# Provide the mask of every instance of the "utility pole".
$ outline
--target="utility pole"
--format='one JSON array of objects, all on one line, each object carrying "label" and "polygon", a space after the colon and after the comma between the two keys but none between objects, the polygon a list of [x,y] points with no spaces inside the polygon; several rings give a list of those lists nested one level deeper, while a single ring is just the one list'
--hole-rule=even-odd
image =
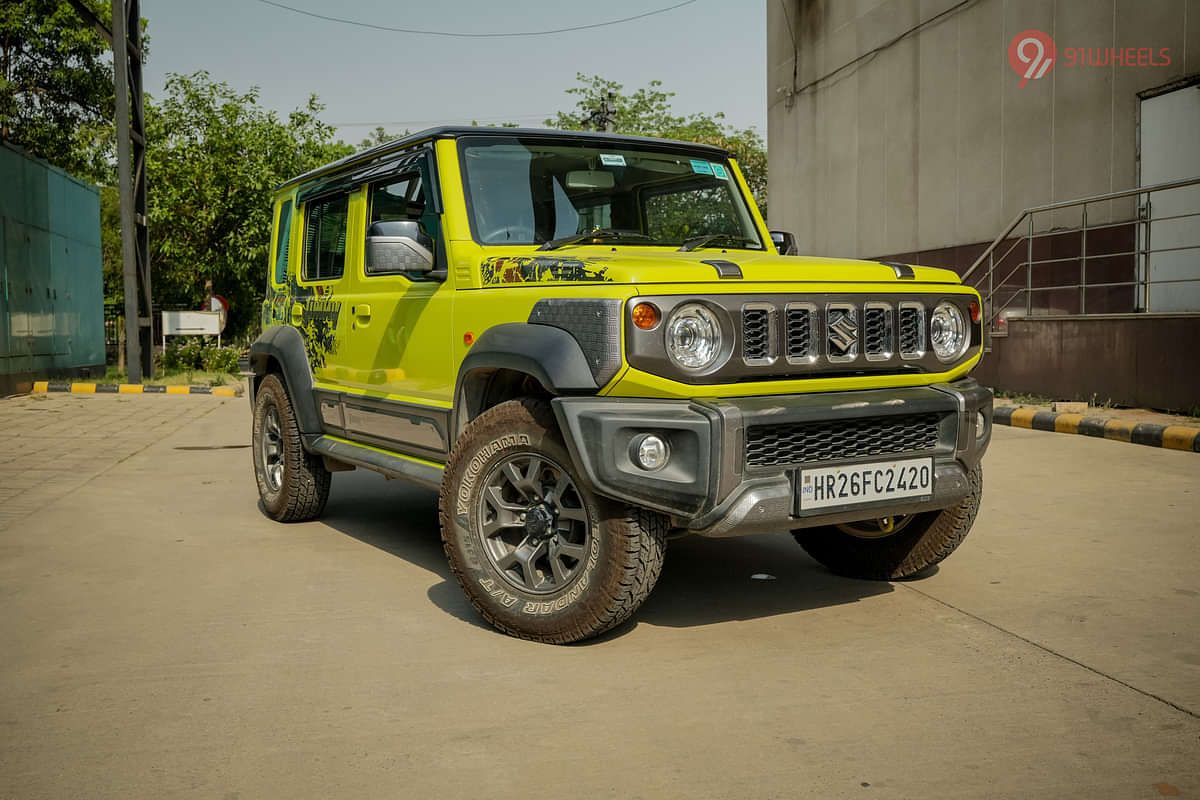
[{"label": "utility pole", "polygon": [[615,110],[609,102],[616,98],[614,93],[609,92],[601,101],[599,110],[592,110],[584,120],[582,126],[584,130],[591,130],[594,125],[599,132],[610,132],[615,130],[615,119],[614,114]]},{"label": "utility pole", "polygon": [[92,26],[112,46],[114,57],[114,78],[124,294],[126,362],[129,380],[134,383],[153,376],[152,301],[148,238],[148,222],[146,200],[145,137],[140,16],[140,0],[111,0],[113,26],[111,30],[80,0],[67,0],[81,17]]},{"label": "utility pole", "polygon": [[131,383],[154,377],[152,326],[152,305],[146,198],[144,107],[142,77],[142,52],[140,44],[140,0],[112,0],[116,115],[125,307],[128,375]]}]

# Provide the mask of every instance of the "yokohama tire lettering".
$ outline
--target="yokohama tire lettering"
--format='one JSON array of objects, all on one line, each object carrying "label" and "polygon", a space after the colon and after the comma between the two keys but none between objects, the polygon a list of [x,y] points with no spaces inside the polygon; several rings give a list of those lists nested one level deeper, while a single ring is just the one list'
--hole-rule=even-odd
[{"label": "yokohama tire lettering", "polygon": [[470,496],[481,471],[486,463],[496,452],[509,447],[530,445],[530,440],[527,434],[516,434],[500,437],[483,446],[470,460],[458,488],[456,500],[456,512],[462,525],[468,525],[468,509]]}]

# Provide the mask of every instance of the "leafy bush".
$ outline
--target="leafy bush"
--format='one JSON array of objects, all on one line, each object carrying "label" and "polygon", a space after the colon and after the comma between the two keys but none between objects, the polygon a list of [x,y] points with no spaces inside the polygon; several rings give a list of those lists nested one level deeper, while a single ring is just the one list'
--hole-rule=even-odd
[{"label": "leafy bush", "polygon": [[203,352],[203,369],[209,372],[239,374],[239,350],[233,347],[208,347]]},{"label": "leafy bush", "polygon": [[238,374],[240,350],[236,347],[217,347],[200,337],[179,338],[169,342],[162,356],[161,365],[164,370],[172,372],[198,370],[221,373]]},{"label": "leafy bush", "polygon": [[179,370],[202,369],[205,347],[204,340],[196,336],[172,340],[167,346],[162,358],[162,366],[168,370]]}]

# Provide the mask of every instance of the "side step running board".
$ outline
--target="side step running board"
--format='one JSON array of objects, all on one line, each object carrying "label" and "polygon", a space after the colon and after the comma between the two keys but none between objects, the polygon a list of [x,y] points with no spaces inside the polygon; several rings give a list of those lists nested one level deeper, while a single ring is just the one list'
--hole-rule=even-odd
[{"label": "side step running board", "polygon": [[443,468],[421,460],[365,447],[324,435],[320,435],[310,438],[306,436],[306,448],[312,452],[379,472],[390,477],[401,478],[432,489],[438,489],[442,483]]}]

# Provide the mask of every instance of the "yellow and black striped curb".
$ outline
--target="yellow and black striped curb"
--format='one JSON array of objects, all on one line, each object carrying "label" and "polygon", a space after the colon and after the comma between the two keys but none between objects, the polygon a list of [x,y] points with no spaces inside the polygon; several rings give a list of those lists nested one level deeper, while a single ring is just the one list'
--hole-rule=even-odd
[{"label": "yellow and black striped curb", "polygon": [[994,423],[1036,430],[1075,434],[1109,439],[1143,445],[1195,452],[1200,452],[1200,428],[1146,423],[1137,423],[1117,418],[1086,417],[1080,414],[1050,412],[1031,408],[1007,406],[995,406],[993,419]]},{"label": "yellow and black striped curb", "polygon": [[183,395],[209,395],[227,397],[241,396],[243,391],[242,387],[224,386],[212,387],[208,386],[121,384],[109,384],[81,382],[34,381],[32,391],[36,393],[45,392],[63,392],[81,394],[115,393],[120,394],[160,394]]}]

